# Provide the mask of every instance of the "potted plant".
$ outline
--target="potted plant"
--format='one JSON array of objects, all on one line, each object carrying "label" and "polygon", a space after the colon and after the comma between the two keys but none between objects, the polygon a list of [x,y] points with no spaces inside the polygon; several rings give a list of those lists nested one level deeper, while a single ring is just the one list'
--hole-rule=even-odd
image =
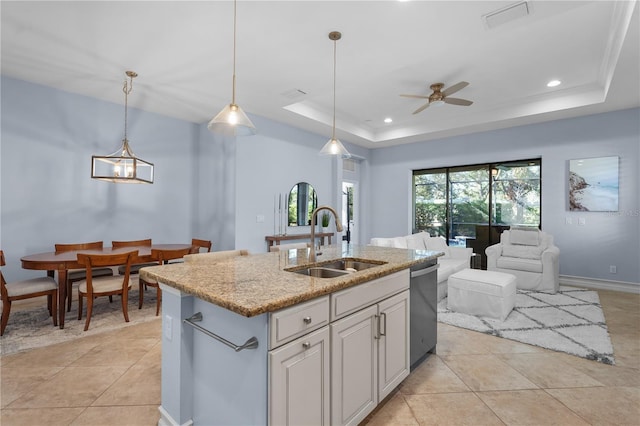
[{"label": "potted plant", "polygon": [[322,232],[325,233],[329,232],[328,229],[329,224],[330,220],[330,214],[328,213],[323,213],[321,217],[321,222]]}]

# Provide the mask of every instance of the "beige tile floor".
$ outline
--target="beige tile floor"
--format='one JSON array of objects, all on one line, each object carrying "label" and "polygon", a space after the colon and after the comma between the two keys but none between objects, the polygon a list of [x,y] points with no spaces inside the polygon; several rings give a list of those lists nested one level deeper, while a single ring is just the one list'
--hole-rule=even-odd
[{"label": "beige tile floor", "polygon": [[[407,378],[390,398],[363,423],[373,425],[640,425],[640,296],[609,291],[599,291],[613,344],[617,366],[611,366],[450,326],[439,324],[437,354],[432,355]],[[159,418],[157,407],[160,403],[160,320],[116,331],[4,357],[1,361],[0,425],[156,425]]]}]

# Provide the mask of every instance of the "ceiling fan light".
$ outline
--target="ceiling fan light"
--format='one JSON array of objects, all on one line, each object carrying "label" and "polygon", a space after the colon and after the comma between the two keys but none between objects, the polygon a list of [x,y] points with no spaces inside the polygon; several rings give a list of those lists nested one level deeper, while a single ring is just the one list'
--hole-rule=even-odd
[{"label": "ceiling fan light", "polygon": [[439,107],[445,104],[446,103],[442,100],[437,100],[430,102],[431,107],[432,106]]},{"label": "ceiling fan light", "polygon": [[219,133],[232,136],[246,136],[256,134],[256,129],[254,125],[241,108],[235,104],[227,104],[208,124],[208,129],[213,132]]},{"label": "ceiling fan light", "polygon": [[350,156],[349,152],[346,149],[338,139],[332,138],[326,143],[319,153],[319,155],[333,155]]}]

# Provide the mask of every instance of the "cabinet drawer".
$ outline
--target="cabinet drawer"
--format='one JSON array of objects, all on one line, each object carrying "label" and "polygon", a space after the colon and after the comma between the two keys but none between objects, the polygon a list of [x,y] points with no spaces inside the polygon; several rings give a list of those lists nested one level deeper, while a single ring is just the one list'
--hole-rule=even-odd
[{"label": "cabinet drawer", "polygon": [[402,271],[368,282],[331,294],[331,321],[341,318],[362,308],[366,307],[409,288],[410,280],[409,268]]},{"label": "cabinet drawer", "polygon": [[329,296],[327,295],[287,308],[271,313],[269,322],[270,332],[269,350],[277,347],[307,333],[329,324]]}]

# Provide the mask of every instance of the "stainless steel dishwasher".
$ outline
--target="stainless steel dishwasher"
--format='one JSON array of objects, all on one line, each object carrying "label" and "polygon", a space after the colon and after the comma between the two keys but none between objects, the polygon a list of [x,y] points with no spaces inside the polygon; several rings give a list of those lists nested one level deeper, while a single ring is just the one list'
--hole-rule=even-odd
[{"label": "stainless steel dishwasher", "polygon": [[437,269],[439,266],[436,259],[410,268],[410,364],[412,370],[424,360],[435,348],[437,341]]}]

